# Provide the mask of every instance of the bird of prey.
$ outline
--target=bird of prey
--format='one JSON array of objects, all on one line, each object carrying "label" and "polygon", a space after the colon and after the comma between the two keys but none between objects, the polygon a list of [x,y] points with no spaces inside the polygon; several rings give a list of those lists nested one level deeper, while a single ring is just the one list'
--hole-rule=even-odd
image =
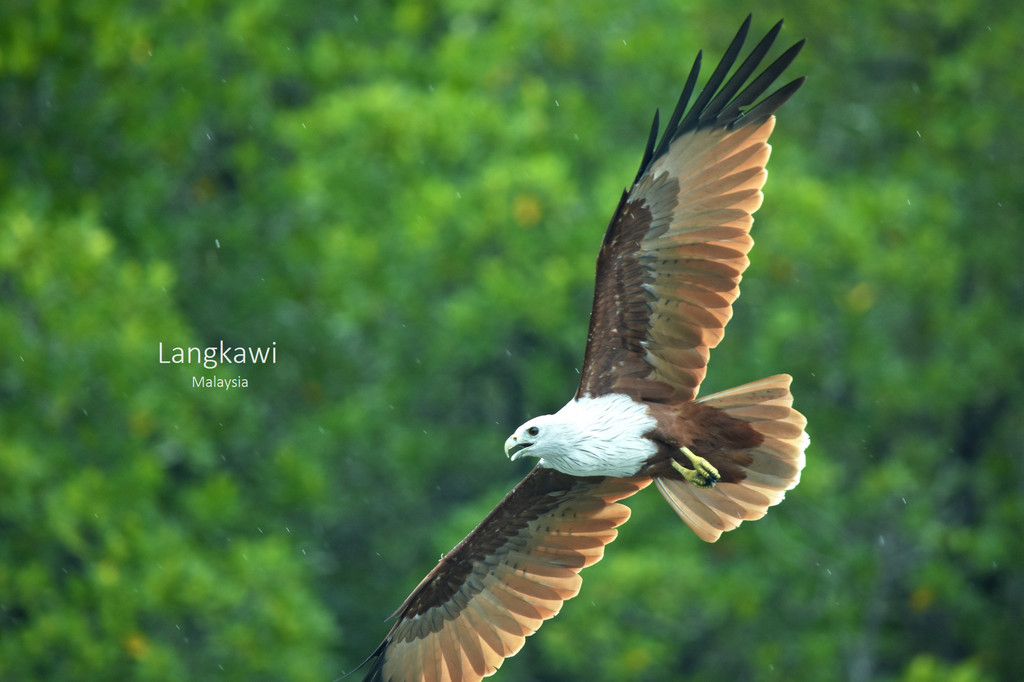
[{"label": "bird of prey", "polygon": [[672,508],[700,538],[711,543],[743,521],[759,519],[798,483],[809,441],[805,418],[793,409],[789,375],[776,375],[698,399],[711,348],[721,342],[751,246],[752,214],[761,206],[775,112],[800,88],[804,78],[793,80],[763,97],[794,59],[804,43],[797,42],[766,67],[761,66],[783,23],[777,23],[730,75],[750,29],[749,15],[718,65],[691,105],[702,59],[699,53],[660,141],[657,112],[637,175],[618,203],[599,250],[593,306],[580,382],[574,397],[556,413],[528,420],[507,439],[504,450],[510,459],[537,457],[537,465],[464,540],[443,557],[394,613],[395,623],[375,652],[366,679],[395,682],[477,680],[490,675],[581,587],[580,570],[597,562],[631,512],[620,502],[653,482]]}]

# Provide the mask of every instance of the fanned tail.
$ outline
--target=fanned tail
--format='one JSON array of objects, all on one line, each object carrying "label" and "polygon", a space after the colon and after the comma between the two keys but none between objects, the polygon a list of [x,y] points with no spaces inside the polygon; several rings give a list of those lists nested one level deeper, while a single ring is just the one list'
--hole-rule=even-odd
[{"label": "fanned tail", "polygon": [[741,522],[762,518],[770,507],[782,501],[786,492],[798,484],[805,461],[805,451],[810,441],[805,429],[807,423],[804,416],[792,408],[793,398],[789,389],[792,378],[787,375],[777,375],[701,398],[697,402],[723,410],[730,416],[747,422],[764,440],[760,445],[742,451],[753,460],[741,468],[746,478],[736,483],[720,482],[712,488],[698,488],[682,480],[659,477],[654,478],[658,489],[690,528],[703,540],[714,543],[723,532],[735,529]]}]

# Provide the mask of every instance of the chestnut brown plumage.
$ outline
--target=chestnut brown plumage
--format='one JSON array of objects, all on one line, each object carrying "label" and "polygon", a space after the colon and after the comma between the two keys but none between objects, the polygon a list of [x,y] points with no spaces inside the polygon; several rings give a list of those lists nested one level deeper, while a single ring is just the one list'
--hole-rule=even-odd
[{"label": "chestnut brown plumage", "polygon": [[[759,100],[795,58],[803,42],[795,44],[755,76],[781,27],[779,21],[730,76],[750,27],[749,16],[691,107],[701,60],[699,54],[677,105],[659,141],[657,113],[634,184],[624,192],[605,235],[598,258],[593,307],[580,383],[573,402],[557,414],[528,422],[505,444],[509,456],[536,454],[541,461],[470,534],[437,564],[393,615],[397,622],[374,653],[367,679],[394,682],[478,680],[495,672],[504,660],[581,588],[580,570],[598,561],[630,513],[620,501],[654,482],[664,497],[700,538],[711,542],[743,521],[759,518],[799,481],[807,440],[804,417],[793,409],[789,376],[779,375],[697,399],[711,350],[722,340],[748,259],[752,214],[761,204],[775,111],[802,85],[800,77]],[[551,452],[560,441],[579,443],[580,432],[598,441],[567,468]],[[572,475],[591,461],[594,468],[630,466],[630,476]],[[607,424],[607,412],[625,404],[624,425]]]}]

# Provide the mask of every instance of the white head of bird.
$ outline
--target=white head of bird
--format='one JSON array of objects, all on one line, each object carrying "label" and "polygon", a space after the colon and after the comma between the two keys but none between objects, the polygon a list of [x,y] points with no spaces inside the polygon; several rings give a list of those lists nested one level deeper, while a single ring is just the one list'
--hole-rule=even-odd
[{"label": "white head of bird", "polygon": [[555,414],[536,417],[523,424],[505,442],[505,453],[513,462],[523,456],[539,457],[539,464],[574,476],[613,476],[624,477],[633,475],[656,450],[655,443],[644,436],[655,428],[657,422],[644,405],[623,394],[607,394],[595,398],[585,397],[571,401]]}]

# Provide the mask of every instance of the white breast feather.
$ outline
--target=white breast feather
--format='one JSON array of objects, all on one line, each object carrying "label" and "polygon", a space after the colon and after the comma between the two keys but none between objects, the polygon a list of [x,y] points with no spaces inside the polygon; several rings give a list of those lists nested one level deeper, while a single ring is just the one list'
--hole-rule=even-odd
[{"label": "white breast feather", "polygon": [[539,464],[576,476],[593,476],[597,475],[625,477],[635,474],[647,459],[656,452],[656,445],[643,435],[655,428],[656,420],[648,412],[646,406],[622,394],[609,394],[593,398],[587,396],[570,402],[552,416],[551,424],[555,429],[552,442],[545,449]]}]

